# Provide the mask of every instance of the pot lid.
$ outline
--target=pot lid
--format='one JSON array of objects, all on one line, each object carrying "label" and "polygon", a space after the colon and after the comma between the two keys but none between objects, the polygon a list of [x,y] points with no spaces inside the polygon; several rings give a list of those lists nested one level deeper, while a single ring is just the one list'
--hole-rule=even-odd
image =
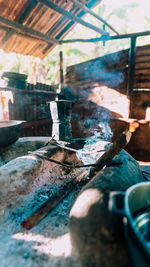
[{"label": "pot lid", "polygon": [[5,72],[2,74],[2,78],[17,79],[26,80],[28,76],[28,75],[20,73],[14,72]]}]

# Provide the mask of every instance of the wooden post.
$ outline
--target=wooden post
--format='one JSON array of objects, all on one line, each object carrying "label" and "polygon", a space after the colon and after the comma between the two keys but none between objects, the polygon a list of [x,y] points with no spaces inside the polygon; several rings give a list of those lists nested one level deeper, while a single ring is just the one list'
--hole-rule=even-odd
[{"label": "wooden post", "polygon": [[132,96],[133,90],[134,78],[135,68],[136,52],[136,36],[130,38],[130,43],[129,58],[128,76],[128,89],[127,87],[128,97],[131,98]]},{"label": "wooden post", "polygon": [[60,75],[59,79],[60,81],[59,80],[60,84],[60,90],[62,90],[63,86],[64,79],[63,76],[63,53],[61,50],[59,53],[59,60],[60,58],[59,65],[59,77]]}]

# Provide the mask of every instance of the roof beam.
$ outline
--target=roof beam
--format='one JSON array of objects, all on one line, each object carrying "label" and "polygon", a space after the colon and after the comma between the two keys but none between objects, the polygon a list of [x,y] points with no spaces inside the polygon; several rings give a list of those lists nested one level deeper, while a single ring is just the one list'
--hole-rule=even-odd
[{"label": "roof beam", "polygon": [[54,10],[62,15],[67,17],[71,20],[75,22],[79,23],[84,26],[93,30],[101,34],[102,35],[108,35],[108,33],[91,24],[91,23],[86,22],[73,14],[71,12],[67,11],[63,8],[57,5],[53,2],[49,0],[38,0],[42,3],[48,7]]},{"label": "roof beam", "polygon": [[79,39],[78,37],[78,39],[62,40],[59,41],[60,44],[68,43],[81,42],[87,42],[85,43],[93,42],[106,41],[115,40],[128,38],[137,37],[145,36],[150,35],[150,31],[146,31],[144,32],[140,32],[134,33],[124,34],[112,36],[103,36],[99,38],[83,39]]},{"label": "roof beam", "polygon": [[[41,44],[42,43],[46,43],[44,42],[48,43],[47,42],[39,37],[30,35],[25,33],[21,33],[20,31],[17,31],[11,28],[10,28],[7,26],[0,25],[0,29],[2,29],[6,31],[6,35],[5,36],[2,40],[3,45],[8,39],[9,39],[11,35],[15,34],[19,36],[26,37],[24,38],[32,39],[37,41]],[[51,45],[49,44],[53,44],[49,42],[48,44]]]},{"label": "roof beam", "polygon": [[59,41],[56,39],[50,36],[45,35],[40,32],[27,27],[22,25],[17,22],[9,20],[1,16],[0,17],[0,23],[1,23],[14,30],[19,33],[19,32],[22,33],[26,34],[29,38],[31,35],[32,39],[34,37],[39,38],[47,43],[54,43],[59,44]]},{"label": "roof beam", "polygon": [[[21,15],[18,21],[17,22],[21,24],[23,23],[30,13],[34,8],[37,4],[39,2],[36,0],[29,0],[28,4],[25,10]],[[2,43],[4,44],[14,33],[14,31],[10,29],[9,32],[10,33],[7,33],[5,37],[2,39]]]},{"label": "roof beam", "polygon": [[[6,33],[3,39],[2,40],[3,45],[14,33],[14,30],[9,28],[7,28],[5,29]],[[0,26],[0,28],[4,29],[4,28]]]},{"label": "roof beam", "polygon": [[98,15],[95,13],[85,5],[84,5],[80,2],[77,0],[69,0],[83,10],[91,15],[96,18],[107,26],[114,32],[118,35],[120,34],[108,23],[102,18]]}]

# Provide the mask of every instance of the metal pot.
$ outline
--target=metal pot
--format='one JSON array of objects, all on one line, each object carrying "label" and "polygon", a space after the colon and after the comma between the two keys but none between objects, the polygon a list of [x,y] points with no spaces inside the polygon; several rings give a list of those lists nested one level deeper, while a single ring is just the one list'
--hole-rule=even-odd
[{"label": "metal pot", "polygon": [[[109,209],[114,212],[121,215],[126,218],[124,221],[126,225],[124,226],[128,225],[128,239],[130,235],[130,237],[136,246],[140,248],[138,253],[141,253],[141,257],[145,258],[146,262],[150,263],[150,182],[145,182],[143,183],[139,183],[130,187],[125,193],[123,192],[112,192],[110,195],[109,205]],[[145,264],[144,266],[149,266],[149,264],[147,265]],[[138,266],[140,265],[135,265]]]},{"label": "metal pot", "polygon": [[0,121],[0,147],[5,147],[15,142],[20,136],[21,130],[21,126],[24,121],[8,120],[10,121]]},{"label": "metal pot", "polygon": [[10,87],[20,89],[25,89],[26,87],[26,83],[27,75],[19,73],[13,72],[5,72],[2,74],[2,78],[5,82],[5,87]]}]

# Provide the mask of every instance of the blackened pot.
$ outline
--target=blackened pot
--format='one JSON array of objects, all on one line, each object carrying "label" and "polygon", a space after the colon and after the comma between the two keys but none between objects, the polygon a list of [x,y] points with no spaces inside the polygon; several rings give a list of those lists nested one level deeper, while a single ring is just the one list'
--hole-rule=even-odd
[{"label": "blackened pot", "polygon": [[5,147],[15,142],[20,136],[21,130],[21,126],[24,121],[9,120],[7,121],[0,121],[0,147]]},{"label": "blackened pot", "polygon": [[26,89],[26,80],[28,76],[24,74],[13,72],[4,72],[2,75],[2,79],[4,79],[5,83],[5,87],[10,87],[18,89],[22,89],[22,90]]},{"label": "blackened pot", "polygon": [[[142,267],[150,266],[150,182],[146,182],[142,183],[138,183],[128,188],[127,192],[113,192],[110,194],[109,209],[114,212],[123,216],[124,218],[124,228],[127,229],[126,234],[126,240],[128,244],[132,242],[134,246],[139,253],[141,261],[143,261]],[[133,255],[133,250],[133,246],[130,246],[130,253],[132,251],[131,256],[136,263],[135,266],[140,266],[138,261],[136,260],[137,256]]]}]

